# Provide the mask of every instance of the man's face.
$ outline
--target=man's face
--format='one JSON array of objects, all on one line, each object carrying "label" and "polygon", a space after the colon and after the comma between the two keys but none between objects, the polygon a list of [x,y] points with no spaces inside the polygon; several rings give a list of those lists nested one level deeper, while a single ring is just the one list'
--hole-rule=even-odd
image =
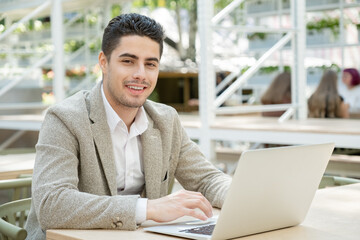
[{"label": "man's face", "polygon": [[138,108],[142,106],[147,98],[152,92],[156,85],[159,71],[160,51],[160,47],[158,43],[147,37],[143,37],[136,35],[129,36],[125,36],[120,38],[118,46],[112,51],[109,62],[103,52],[100,53],[99,58],[99,63],[103,73],[103,85],[105,94],[112,107],[129,108]]}]

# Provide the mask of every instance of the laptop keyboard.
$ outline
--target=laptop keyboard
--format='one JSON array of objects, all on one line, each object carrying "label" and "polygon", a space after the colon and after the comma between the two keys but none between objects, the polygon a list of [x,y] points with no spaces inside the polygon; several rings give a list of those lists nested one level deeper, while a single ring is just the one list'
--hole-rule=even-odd
[{"label": "laptop keyboard", "polygon": [[199,234],[208,235],[212,235],[213,229],[214,231],[215,224],[209,224],[211,225],[206,225],[199,227],[192,228],[183,230],[179,231],[181,232],[190,233]]}]

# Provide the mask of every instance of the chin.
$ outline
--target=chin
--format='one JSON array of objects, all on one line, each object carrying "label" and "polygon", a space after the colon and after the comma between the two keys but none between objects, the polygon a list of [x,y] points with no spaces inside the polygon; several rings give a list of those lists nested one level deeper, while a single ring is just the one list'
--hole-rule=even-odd
[{"label": "chin", "polygon": [[126,104],[124,104],[128,107],[133,108],[139,108],[143,106],[146,100],[138,102],[134,102]]}]

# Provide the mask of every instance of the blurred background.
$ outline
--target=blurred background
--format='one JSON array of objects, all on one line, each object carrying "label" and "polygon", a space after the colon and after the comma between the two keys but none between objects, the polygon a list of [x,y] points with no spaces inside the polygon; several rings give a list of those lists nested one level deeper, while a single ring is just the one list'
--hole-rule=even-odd
[{"label": "blurred background", "polygon": [[[210,141],[200,146],[209,158],[229,158],[237,159],[242,150],[256,147],[268,147],[272,144],[286,144],[302,143],[308,139],[297,142],[284,139],[262,142],[248,141],[235,134],[232,138],[213,137],[208,134],[193,133],[191,121],[201,121],[204,129],[208,131],[213,117],[274,117],[281,121],[288,119],[305,119],[309,117],[308,101],[319,85],[326,71],[330,70],[336,73],[336,92],[346,100],[347,95],[343,69],[351,68],[360,70],[360,0],[305,0],[300,10],[298,1],[284,0],[217,0],[211,1],[189,0],[104,0],[0,0],[0,150],[2,154],[25,152],[33,152],[44,113],[49,106],[83,89],[90,89],[102,77],[97,61],[103,30],[110,19],[122,13],[135,12],[152,17],[163,25],[166,36],[158,83],[149,99],[170,105],[177,109],[190,136],[201,144]],[[285,101],[265,103],[262,98],[275,79],[284,72],[291,74],[291,96]],[[357,155],[359,151],[355,143],[349,144],[338,143],[337,148],[338,154]],[[355,108],[346,115],[320,115],[315,118],[353,118],[347,121],[358,121],[360,113]],[[344,122],[335,122],[330,129],[344,126]],[[351,122],[351,126],[360,126],[355,122]],[[226,169],[225,165],[219,164],[219,168]],[[359,127],[353,130],[359,135]],[[345,129],[345,135],[352,130]],[[204,28],[212,31],[204,33]],[[216,101],[214,109],[211,101]],[[354,96],[360,96],[359,90]],[[209,112],[202,113],[202,109]]]}]

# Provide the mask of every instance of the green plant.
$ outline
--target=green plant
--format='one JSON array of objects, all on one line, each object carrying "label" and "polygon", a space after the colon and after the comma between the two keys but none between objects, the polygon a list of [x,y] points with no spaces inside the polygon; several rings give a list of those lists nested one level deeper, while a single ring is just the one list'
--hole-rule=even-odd
[{"label": "green plant", "polygon": [[326,28],[330,29],[334,35],[334,36],[338,36],[340,31],[340,27],[339,25],[340,23],[339,18],[335,18],[328,17],[318,20],[311,21],[307,23],[307,29],[311,31],[312,30],[319,32]]},{"label": "green plant", "polygon": [[[271,73],[279,71],[279,66],[265,66],[267,67],[262,67],[259,69],[259,73],[262,74],[271,74]],[[289,72],[290,72],[291,69],[290,66],[284,66],[284,71]]]},{"label": "green plant", "polygon": [[[264,66],[266,67],[261,67],[258,71],[259,74],[271,74],[271,73],[279,71],[279,66]],[[285,66],[284,67],[284,71],[287,72],[291,72],[291,67],[287,65]],[[245,73],[245,71],[249,69],[250,67],[251,66],[248,66],[244,67],[241,71],[241,75]]]},{"label": "green plant", "polygon": [[84,41],[82,40],[71,40],[67,41],[64,45],[64,48],[65,52],[74,52],[80,48],[84,45]]},{"label": "green plant", "polygon": [[341,68],[336,64],[332,63],[329,67],[329,65],[325,65],[319,66],[309,67],[308,70],[311,74],[312,73],[316,71],[316,69],[321,69],[322,71],[322,72],[326,70],[332,70],[338,73],[342,72],[341,71]]},{"label": "green plant", "polygon": [[98,39],[93,42],[89,44],[89,48],[91,53],[96,53],[100,51],[101,47],[101,39]]},{"label": "green plant", "polygon": [[248,39],[250,40],[261,39],[259,40],[264,40],[266,37],[266,33],[256,32],[258,33],[253,33],[248,35]]}]

